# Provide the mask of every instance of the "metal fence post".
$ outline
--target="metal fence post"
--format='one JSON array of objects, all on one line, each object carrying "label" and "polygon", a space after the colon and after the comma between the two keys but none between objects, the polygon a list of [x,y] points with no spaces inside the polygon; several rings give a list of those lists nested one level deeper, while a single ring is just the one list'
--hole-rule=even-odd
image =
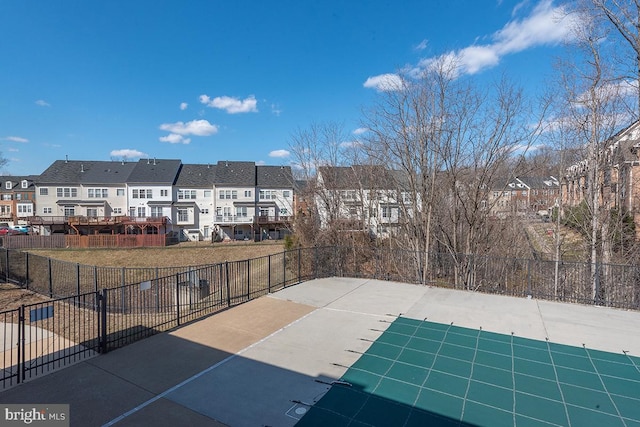
[{"label": "metal fence post", "polygon": [[231,305],[230,283],[229,276],[229,266],[228,261],[225,261],[225,276],[227,295],[227,304],[229,308]]},{"label": "metal fence post", "polygon": [[76,265],[76,281],[77,295],[80,295],[81,292],[80,291],[81,286],[80,281],[80,265],[78,262]]},{"label": "metal fence post", "polygon": [[19,325],[18,328],[17,365],[17,383],[20,383],[24,374],[24,355],[26,342],[24,337],[25,335],[25,318],[24,313],[25,311],[24,304],[19,307],[18,316],[18,321]]},{"label": "metal fence post", "polygon": [[98,299],[100,302],[100,319],[99,323],[100,331],[99,339],[100,343],[100,349],[101,353],[106,353],[108,350],[107,320],[108,291],[105,287],[102,291]]},{"label": "metal fence post", "polygon": [[298,248],[298,276],[297,283],[300,283],[301,281],[301,248]]},{"label": "metal fence post", "polygon": [[122,267],[121,272],[121,285],[124,286],[126,285],[125,280],[126,282],[126,271],[125,267]]},{"label": "metal fence post", "polygon": [[286,251],[284,251],[283,254],[283,288],[286,288],[287,283],[286,272]]},{"label": "metal fence post", "polygon": [[247,260],[247,267],[246,271],[247,277],[247,300],[251,299],[250,298],[250,260]]},{"label": "metal fence post", "polygon": [[175,284],[176,288],[176,318],[177,326],[180,326],[180,295],[179,274],[181,273],[176,273],[176,280]]},{"label": "metal fence post", "polygon": [[268,255],[268,273],[267,271],[268,276],[267,281],[268,279],[268,293],[271,293],[271,255]]},{"label": "metal fence post", "polygon": [[52,262],[51,258],[48,258],[48,268],[49,288],[49,297],[53,298],[53,281],[52,266]]}]

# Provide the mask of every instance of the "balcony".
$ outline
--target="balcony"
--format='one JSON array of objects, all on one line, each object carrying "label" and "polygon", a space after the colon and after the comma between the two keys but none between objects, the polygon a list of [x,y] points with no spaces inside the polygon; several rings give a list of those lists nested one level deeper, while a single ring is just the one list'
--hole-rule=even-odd
[{"label": "balcony", "polygon": [[253,222],[253,216],[223,215],[216,215],[214,219],[215,223],[221,223],[232,224],[236,223],[249,224]]}]

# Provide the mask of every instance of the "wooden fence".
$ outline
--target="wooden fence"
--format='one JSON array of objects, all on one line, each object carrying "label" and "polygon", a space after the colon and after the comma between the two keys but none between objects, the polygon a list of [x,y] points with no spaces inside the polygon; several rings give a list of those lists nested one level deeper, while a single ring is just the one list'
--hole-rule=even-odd
[{"label": "wooden fence", "polygon": [[6,249],[67,248],[119,248],[142,247],[160,247],[169,245],[178,242],[164,234],[106,234],[84,235],[53,234],[48,236],[36,235],[12,235],[0,237],[0,246]]}]

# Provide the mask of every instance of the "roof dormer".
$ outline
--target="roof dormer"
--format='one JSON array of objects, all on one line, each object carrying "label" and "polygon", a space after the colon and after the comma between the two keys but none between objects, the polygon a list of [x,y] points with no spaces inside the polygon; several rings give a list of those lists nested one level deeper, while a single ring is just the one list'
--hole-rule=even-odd
[{"label": "roof dormer", "polygon": [[13,183],[10,181],[6,181],[5,184],[5,189],[10,190],[13,188]]}]

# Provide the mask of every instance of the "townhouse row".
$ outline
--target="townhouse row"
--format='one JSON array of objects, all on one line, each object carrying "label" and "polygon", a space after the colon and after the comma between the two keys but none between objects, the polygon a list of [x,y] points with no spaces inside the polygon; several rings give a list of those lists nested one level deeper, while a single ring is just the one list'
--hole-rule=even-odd
[{"label": "townhouse row", "polygon": [[184,164],[178,159],[144,159],[137,162],[113,161],[82,161],[60,160],[54,162],[40,175],[23,177],[5,176],[0,194],[0,221],[28,222],[44,233],[67,232],[82,234],[105,233],[175,233],[183,239],[195,240],[256,239],[281,238],[288,232],[294,208],[294,182],[290,167],[257,165],[253,162],[221,161],[216,164]]}]

